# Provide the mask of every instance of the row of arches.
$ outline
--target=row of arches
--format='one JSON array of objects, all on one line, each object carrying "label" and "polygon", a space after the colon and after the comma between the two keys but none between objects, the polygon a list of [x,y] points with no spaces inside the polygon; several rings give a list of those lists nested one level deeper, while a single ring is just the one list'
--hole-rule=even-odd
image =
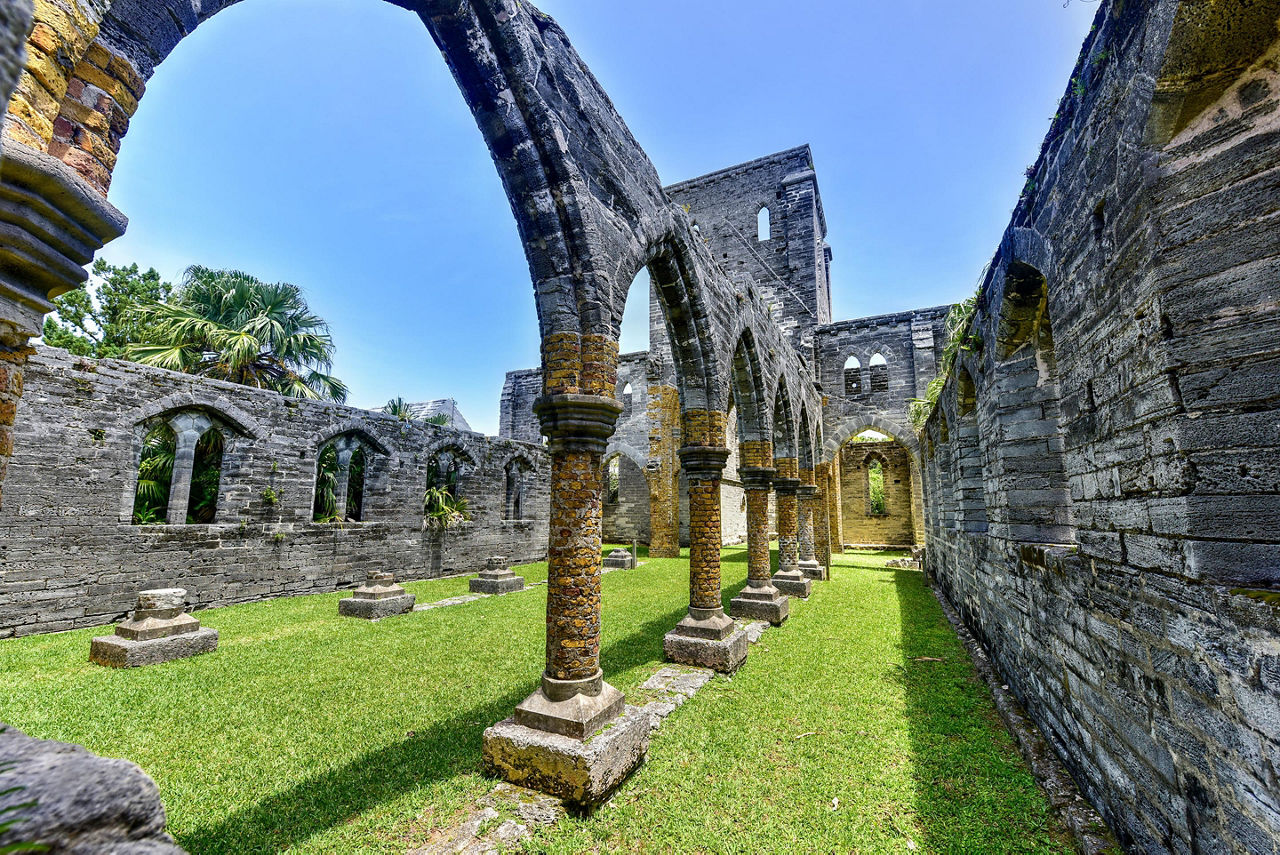
[{"label": "row of arches", "polygon": [[[194,525],[224,522],[220,515],[224,487],[224,461],[236,444],[254,439],[238,431],[230,421],[203,410],[185,410],[146,419],[140,426],[142,438],[137,458],[130,521],[133,525]],[[367,521],[366,491],[371,487],[370,472],[389,453],[376,440],[360,431],[348,430],[317,442],[311,505],[311,521],[319,523],[357,523]],[[433,495],[439,504],[454,506],[465,499],[468,476],[478,467],[474,454],[460,445],[444,443],[430,450],[426,460],[424,514],[428,514]],[[526,499],[532,462],[518,454],[505,463],[503,519],[522,520],[526,517]],[[282,495],[269,486],[260,497],[267,506],[277,506]]]}]

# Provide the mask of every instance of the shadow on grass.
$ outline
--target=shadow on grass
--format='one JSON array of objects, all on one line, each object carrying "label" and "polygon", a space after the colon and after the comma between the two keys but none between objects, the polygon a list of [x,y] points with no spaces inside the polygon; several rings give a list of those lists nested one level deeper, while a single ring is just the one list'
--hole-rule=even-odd
[{"label": "shadow on grass", "polygon": [[862,572],[876,573],[895,586],[900,612],[904,665],[897,674],[904,691],[916,790],[915,805],[924,851],[1039,852],[1070,852],[1062,830],[1051,817],[1047,801],[1011,741],[988,693],[965,649],[947,621],[920,571],[863,566]]},{"label": "shadow on grass", "polygon": [[[511,715],[514,707],[536,688],[536,678],[526,687],[506,691],[396,743],[368,753],[298,783],[235,812],[215,824],[203,826],[181,836],[179,843],[193,853],[238,853],[283,851],[405,793],[463,775],[481,773],[481,740],[484,728]],[[606,678],[662,658],[662,637],[686,614],[683,606],[646,622],[601,651]]]}]

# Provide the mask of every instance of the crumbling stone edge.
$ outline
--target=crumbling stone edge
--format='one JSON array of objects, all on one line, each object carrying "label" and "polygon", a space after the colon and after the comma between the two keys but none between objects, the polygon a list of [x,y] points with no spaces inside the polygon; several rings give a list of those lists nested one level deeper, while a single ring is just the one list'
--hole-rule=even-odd
[{"label": "crumbling stone edge", "polygon": [[1075,841],[1077,850],[1085,855],[1118,855],[1123,851],[1103,818],[1082,795],[1076,782],[996,670],[984,647],[965,626],[944,592],[935,586],[930,587],[952,627],[968,652],[976,670],[991,692],[996,708],[1038,784],[1048,797],[1052,811],[1071,833]]}]

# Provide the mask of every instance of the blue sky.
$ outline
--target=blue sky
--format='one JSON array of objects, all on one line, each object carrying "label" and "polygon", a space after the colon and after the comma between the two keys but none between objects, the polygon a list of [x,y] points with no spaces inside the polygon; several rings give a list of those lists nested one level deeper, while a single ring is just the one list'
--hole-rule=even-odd
[{"label": "blue sky", "polygon": [[[499,395],[506,370],[538,365],[537,323],[528,271],[506,198],[478,131],[435,46],[417,17],[379,0],[249,0],[220,13],[182,43],[153,77],[122,149],[109,199],[132,219],[128,233],[102,251],[108,261],[154,266],[174,281],[190,263],[236,268],[303,286],[313,307],[330,322],[337,347],[335,372],[352,387],[351,404],[374,407],[397,395],[413,401],[454,396],[475,429],[496,433]],[[834,251],[832,308],[837,319],[949,303],[970,293],[998,241],[1098,7],[1080,0],[895,0],[731,0],[542,0],[540,7],[558,19],[669,184],[804,142],[812,146]],[[624,324],[623,350],[647,348],[645,293],[635,288]]]}]

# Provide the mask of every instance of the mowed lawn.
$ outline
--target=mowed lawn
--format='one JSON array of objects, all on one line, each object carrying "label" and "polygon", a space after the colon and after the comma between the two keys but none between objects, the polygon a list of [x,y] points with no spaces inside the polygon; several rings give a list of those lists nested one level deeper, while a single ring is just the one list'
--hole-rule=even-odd
[{"label": "mowed lawn", "polygon": [[[300,597],[199,612],[202,622],[221,631],[220,648],[214,654],[148,668],[113,671],[86,662],[92,630],[0,641],[0,720],[35,736],[84,744],[97,753],[137,761],[160,785],[173,835],[192,853],[319,852],[403,852],[467,816],[468,806],[492,786],[480,769],[480,735],[535,687],[543,662],[545,587],[371,623],[337,617],[337,594]],[[816,583],[809,602],[793,601],[790,622],[767,632],[737,676],[716,679],[666,721],[653,740],[647,761],[604,809],[541,829],[524,845],[532,851],[1070,852],[1066,838],[995,715],[992,703],[919,572],[883,568],[888,553],[837,556],[830,583]],[[662,636],[683,615],[688,596],[687,559],[652,559],[639,569],[605,575],[603,661],[608,681],[631,692],[662,665]],[[464,578],[407,584],[422,604],[467,592]],[[724,551],[725,604],[745,581],[745,548]],[[545,580],[545,564],[517,568],[530,582]]]}]

